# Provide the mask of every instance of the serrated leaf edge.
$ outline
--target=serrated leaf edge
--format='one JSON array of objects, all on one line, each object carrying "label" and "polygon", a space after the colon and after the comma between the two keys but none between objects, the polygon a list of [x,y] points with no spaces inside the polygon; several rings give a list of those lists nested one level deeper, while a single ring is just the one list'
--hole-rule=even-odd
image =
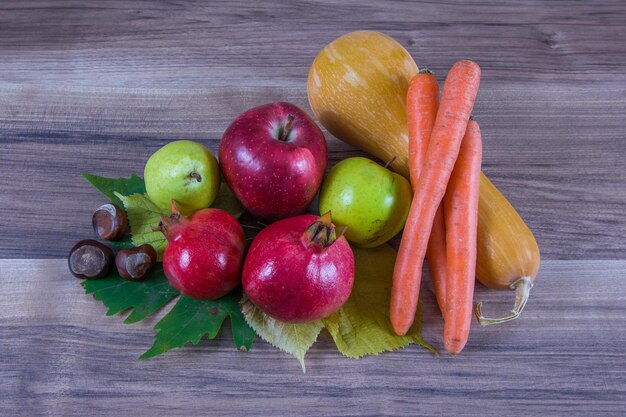
[{"label": "serrated leaf edge", "polygon": [[[240,302],[243,317],[250,327],[256,332],[259,337],[274,347],[293,356],[297,359],[301,366],[303,373],[306,373],[305,356],[308,351],[318,339],[321,332],[324,328],[324,325],[320,319],[312,322],[308,322],[305,324],[319,324],[319,329],[315,337],[310,344],[306,345],[302,352],[291,352],[279,346],[267,339],[257,330],[255,325],[250,320],[244,309],[248,307],[249,308],[254,309],[252,316],[259,314],[265,314],[258,308],[244,295],[244,296]],[[282,322],[269,316],[266,316],[274,322],[273,327],[276,328],[275,323],[280,323],[286,326],[290,326],[291,324]],[[296,341],[300,340],[298,337],[298,330],[297,325],[292,325],[297,338]],[[284,332],[281,328],[280,335],[280,339],[285,338],[286,337]]]}]

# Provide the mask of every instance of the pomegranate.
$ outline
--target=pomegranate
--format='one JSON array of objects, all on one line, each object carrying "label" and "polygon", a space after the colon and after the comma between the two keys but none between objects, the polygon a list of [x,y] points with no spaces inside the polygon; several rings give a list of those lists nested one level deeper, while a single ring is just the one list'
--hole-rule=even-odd
[{"label": "pomegranate", "polygon": [[279,320],[287,322],[306,322],[326,317],[341,307],[347,300],[352,290],[354,278],[354,257],[351,249],[344,236],[337,237],[329,213],[321,217],[305,214],[277,221],[260,232],[250,246],[243,269],[242,282],[245,293],[256,306],[269,315]]},{"label": "pomegranate", "polygon": [[188,218],[182,216],[173,202],[171,215],[162,217],[158,228],[169,241],[163,256],[164,272],[172,286],[186,296],[196,299],[217,299],[227,294],[239,284],[245,246],[243,229],[236,219],[224,210],[209,208],[197,211]]}]

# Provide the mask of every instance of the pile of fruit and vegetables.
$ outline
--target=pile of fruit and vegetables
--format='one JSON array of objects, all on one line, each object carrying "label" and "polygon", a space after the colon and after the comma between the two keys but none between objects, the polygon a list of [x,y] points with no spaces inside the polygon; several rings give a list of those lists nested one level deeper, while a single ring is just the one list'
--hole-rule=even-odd
[{"label": "pile of fruit and vegetables", "polygon": [[[458,61],[449,71],[441,88],[431,70],[419,69],[407,51],[391,37],[377,32],[361,31],[347,34],[326,45],[313,61],[308,78],[308,99],[316,118],[333,136],[377,158],[354,157],[341,160],[326,173],[328,158],[325,136],[311,116],[293,104],[278,102],[253,108],[238,116],[225,131],[219,146],[219,159],[201,143],[184,140],[170,142],[149,157],[141,177],[111,179],[84,173],[85,178],[109,199],[92,214],[96,239],[81,240],[72,248],[68,260],[70,271],[83,282],[84,289],[106,305],[109,315],[130,311],[125,323],[140,322],[173,301],[173,307],[156,325],[155,344],[140,357],[149,358],[190,343],[197,344],[202,337],[215,338],[228,317],[236,348],[248,351],[257,336],[298,358],[304,370],[304,355],[325,327],[343,355],[355,358],[416,344],[435,352],[421,337],[422,314],[419,295],[425,259],[444,325],[443,345],[450,354],[459,354],[468,341],[473,312],[481,325],[502,323],[519,317],[528,299],[539,265],[539,251],[534,237],[517,212],[481,171],[482,143],[479,121],[471,115],[480,84],[480,66],[469,60]],[[475,278],[489,288],[515,290],[515,304],[510,314],[487,319],[474,301]],[[398,250],[386,243],[401,232]]]}]

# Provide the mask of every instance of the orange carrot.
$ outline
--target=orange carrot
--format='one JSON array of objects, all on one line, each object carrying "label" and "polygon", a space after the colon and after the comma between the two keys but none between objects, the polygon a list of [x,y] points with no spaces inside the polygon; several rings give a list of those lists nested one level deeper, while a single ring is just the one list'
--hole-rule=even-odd
[{"label": "orange carrot", "polygon": [[444,203],[442,202],[438,208],[434,219],[432,229],[427,246],[426,257],[428,264],[432,283],[438,305],[442,314],[445,319],[445,306],[447,299],[447,294],[446,284],[447,280],[446,237],[446,232],[444,218]]},{"label": "orange carrot", "polygon": [[423,168],[420,174],[403,234],[394,270],[390,309],[391,322],[397,335],[406,335],[414,320],[419,294],[423,262],[436,212],[444,196],[447,186],[473,106],[478,89],[480,78],[480,67],[472,61],[458,61],[451,69],[445,82],[440,105],[432,132]]},{"label": "orange carrot", "polygon": [[[423,69],[410,80],[407,96],[407,117],[409,137],[409,163],[410,176],[414,192],[416,192],[419,176],[423,165],[435,120],[439,103],[439,86],[432,72],[427,69]],[[440,309],[443,314],[446,298],[445,286],[446,280],[446,258],[445,229],[442,203],[437,210],[428,243],[426,254],[435,295]]]},{"label": "orange carrot", "polygon": [[439,86],[435,77],[431,71],[427,69],[423,69],[410,80],[407,95],[407,122],[409,137],[409,168],[411,184],[416,188],[424,162],[430,138],[437,114],[437,110],[439,103]]},{"label": "orange carrot", "polygon": [[444,345],[447,351],[457,355],[464,347],[468,339],[473,309],[473,298],[476,266],[477,246],[478,209],[482,150],[482,139],[478,124],[470,119],[444,199],[445,209],[445,225],[447,233],[447,262],[448,268],[447,295],[444,325]]}]

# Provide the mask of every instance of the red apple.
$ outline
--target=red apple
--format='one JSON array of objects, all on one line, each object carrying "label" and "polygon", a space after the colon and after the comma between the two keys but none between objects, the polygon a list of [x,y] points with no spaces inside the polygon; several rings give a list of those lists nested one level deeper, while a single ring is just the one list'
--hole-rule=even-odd
[{"label": "red apple", "polygon": [[303,212],[312,201],[320,186],[327,163],[327,146],[323,133],[308,114],[293,104],[282,102],[276,102],[251,109],[238,116],[225,131],[219,148],[219,158],[224,178],[239,200],[253,216],[270,221],[292,216]]}]

